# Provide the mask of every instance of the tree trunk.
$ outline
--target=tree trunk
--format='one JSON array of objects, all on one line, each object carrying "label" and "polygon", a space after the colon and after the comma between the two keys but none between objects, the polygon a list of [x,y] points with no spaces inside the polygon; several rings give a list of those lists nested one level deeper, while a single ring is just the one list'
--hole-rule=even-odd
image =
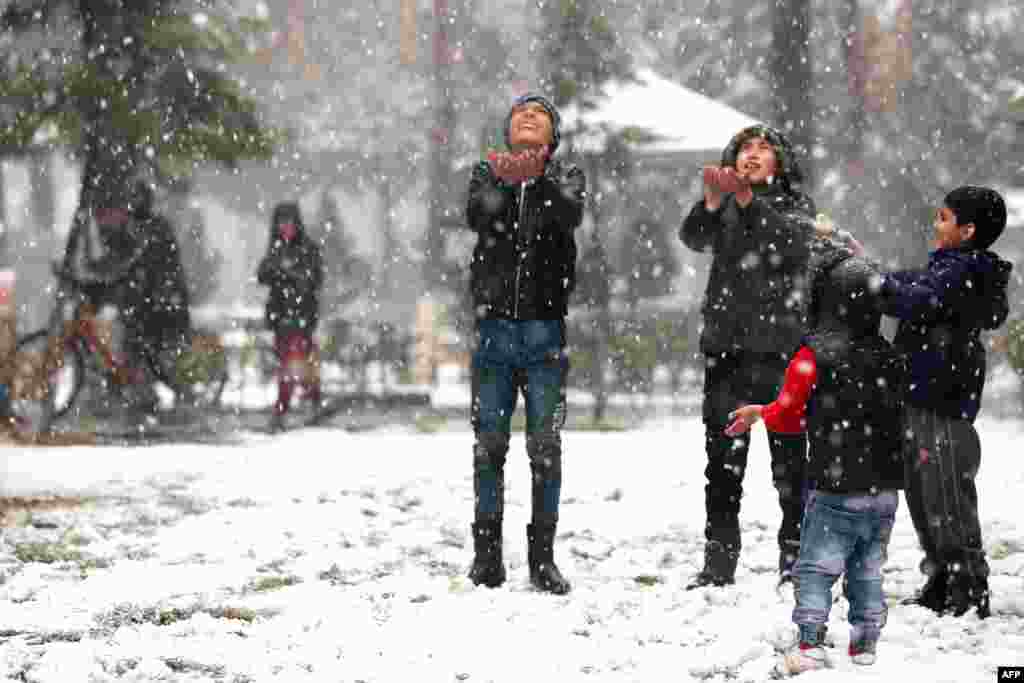
[{"label": "tree trunk", "polygon": [[[612,334],[611,311],[611,297],[609,296],[598,302],[592,302],[598,306],[597,327],[594,358],[594,373],[592,378],[594,402],[593,422],[597,425],[605,420],[608,401],[608,391],[605,379],[605,369],[608,363],[610,342]],[[592,154],[587,161],[587,175],[589,190],[587,197],[596,240],[601,240],[600,229],[603,217],[597,197],[600,184],[599,165],[596,158]]]},{"label": "tree trunk", "polygon": [[53,153],[50,149],[32,153],[29,157],[29,166],[32,212],[35,224],[36,234],[41,238],[45,238],[53,234],[55,230],[56,204],[56,194],[53,176]]},{"label": "tree trunk", "polygon": [[[96,207],[119,206],[123,204],[123,193],[129,178],[136,168],[135,151],[114,123],[110,111],[102,105],[100,98],[94,98],[82,111],[83,126],[83,141],[80,151],[83,167],[78,205],[69,235],[64,262],[70,265],[76,243],[88,218]],[[97,77],[105,81],[118,80],[118,69],[115,65],[120,62],[127,41],[120,13],[120,3],[113,0],[92,0],[81,3],[82,25],[81,47],[85,53],[97,55],[94,62]]]},{"label": "tree trunk", "polygon": [[445,225],[452,217],[447,216],[451,195],[451,163],[453,139],[457,122],[450,65],[451,55],[448,33],[448,0],[434,0],[435,27],[433,56],[434,60],[434,95],[435,121],[430,140],[430,188],[427,229],[425,243],[424,278],[427,289],[436,290],[442,287],[444,280],[445,244]]},{"label": "tree trunk", "polygon": [[10,234],[10,226],[8,220],[6,198],[6,184],[4,170],[6,163],[0,158],[0,265],[9,265],[13,264],[13,258]]},{"label": "tree trunk", "polygon": [[865,85],[867,74],[864,37],[861,26],[862,20],[859,4],[860,0],[846,0],[842,13],[847,48],[844,53],[848,78],[851,105],[847,114],[845,135],[841,137],[847,142],[842,149],[841,157],[845,167],[845,175],[854,197],[853,205],[858,205],[857,199],[863,190],[863,179],[865,171],[864,138],[866,127],[866,115],[864,103]]},{"label": "tree trunk", "polygon": [[400,262],[402,251],[395,236],[394,223],[394,179],[389,173],[379,174],[380,223],[381,227],[382,253],[381,287],[390,298],[399,284],[397,274],[401,272]]},{"label": "tree trunk", "polygon": [[810,35],[810,0],[776,0],[773,21],[772,91],[777,124],[788,133],[795,147],[806,175],[808,188],[812,188],[814,175],[812,166],[813,122],[813,98],[812,67],[809,43]]}]

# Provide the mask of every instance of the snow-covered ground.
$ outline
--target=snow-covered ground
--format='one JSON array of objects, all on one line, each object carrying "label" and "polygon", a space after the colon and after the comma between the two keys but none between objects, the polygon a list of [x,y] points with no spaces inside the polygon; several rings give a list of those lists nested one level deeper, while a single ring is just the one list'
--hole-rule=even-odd
[{"label": "snow-covered ground", "polygon": [[[529,506],[529,477],[522,437],[514,439],[508,470],[505,553],[511,579],[502,589],[476,589],[463,579],[471,554],[471,433],[463,428],[422,435],[411,427],[354,434],[338,430],[307,430],[274,437],[246,435],[244,445],[0,450],[0,482],[4,495],[70,494],[84,499],[79,507],[21,513],[0,534],[0,674],[18,681],[397,681],[763,681],[792,635],[790,597],[775,593],[777,509],[763,433],[755,433],[742,515],[744,548],[735,587],[687,592],[683,585],[699,568],[702,544],[704,464],[702,427],[696,419],[673,419],[621,433],[567,432],[563,507],[555,558],[575,585],[571,595],[553,598],[527,588],[524,538]],[[994,681],[996,666],[1024,665],[1024,522],[1019,501],[1024,485],[1023,422],[981,421],[984,456],[979,482],[985,541],[992,563],[993,618],[939,618],[922,609],[897,604],[921,584],[916,541],[905,507],[901,507],[885,577],[891,607],[876,666],[856,669],[847,658],[846,602],[837,598],[830,623],[835,669],[802,676],[806,681]]]}]

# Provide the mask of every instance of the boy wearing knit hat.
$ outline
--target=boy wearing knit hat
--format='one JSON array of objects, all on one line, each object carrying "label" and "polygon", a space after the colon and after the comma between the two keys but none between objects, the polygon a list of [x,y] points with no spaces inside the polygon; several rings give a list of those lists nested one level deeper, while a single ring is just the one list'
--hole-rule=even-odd
[{"label": "boy wearing knit hat", "polygon": [[974,608],[982,619],[989,614],[988,566],[983,549],[975,481],[981,458],[980,442],[973,423],[979,411],[985,378],[986,352],[979,332],[998,328],[1008,316],[1007,287],[1012,266],[989,250],[1005,228],[1007,213],[1004,199],[990,187],[964,186],[950,192],[935,213],[933,250],[926,269],[890,273],[884,277],[881,290],[885,313],[901,320],[894,343],[907,357],[909,374],[905,390],[907,504],[925,557],[920,567],[929,578],[919,594],[908,602],[939,612],[959,616]]},{"label": "boy wearing knit hat", "polygon": [[[750,441],[748,435],[727,436],[728,414],[745,401],[767,403],[777,394],[789,359],[805,332],[806,302],[800,294],[815,229],[815,204],[801,189],[803,175],[792,145],[782,132],[760,124],[738,131],[723,152],[720,166],[707,166],[703,172],[703,197],[695,202],[678,233],[686,247],[712,256],[703,306],[700,349],[706,359],[702,416],[705,426],[706,469],[704,566],[687,588],[718,587],[734,583],[742,543],[739,516]],[[799,550],[807,437],[802,434],[778,434],[769,435],[773,482],[777,490],[782,517],[778,531],[780,584],[792,581],[792,568]]]},{"label": "boy wearing knit hat", "polygon": [[475,556],[469,575],[474,584],[497,588],[507,578],[502,559],[502,532],[504,493],[504,467],[518,393],[523,395],[526,415],[526,446],[532,474],[531,521],[527,528],[530,583],[540,591],[564,595],[571,587],[554,563],[553,550],[560,500],[562,446],[560,432],[566,417],[566,379],[568,368],[565,327],[569,296],[575,283],[576,249],[574,231],[582,221],[585,190],[585,176],[579,169],[551,158],[559,143],[560,118],[553,104],[540,95],[527,95],[516,99],[506,120],[505,138],[510,151],[493,153],[474,167],[468,193],[467,223],[478,235],[471,266],[471,285],[476,317],[476,342],[472,362],[472,422],[475,436],[473,468],[475,503],[472,529]]}]

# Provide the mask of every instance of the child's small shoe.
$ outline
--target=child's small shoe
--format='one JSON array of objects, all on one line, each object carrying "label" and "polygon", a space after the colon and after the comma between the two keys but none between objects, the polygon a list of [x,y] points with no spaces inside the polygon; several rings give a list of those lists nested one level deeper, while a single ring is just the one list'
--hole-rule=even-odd
[{"label": "child's small shoe", "polygon": [[793,676],[810,671],[832,668],[824,648],[821,644],[813,645],[806,642],[800,642],[782,657],[776,668],[776,673],[786,676]]},{"label": "child's small shoe", "polygon": [[864,666],[868,666],[873,665],[876,661],[876,641],[863,640],[865,641],[851,642],[848,649],[849,655],[853,663]]}]

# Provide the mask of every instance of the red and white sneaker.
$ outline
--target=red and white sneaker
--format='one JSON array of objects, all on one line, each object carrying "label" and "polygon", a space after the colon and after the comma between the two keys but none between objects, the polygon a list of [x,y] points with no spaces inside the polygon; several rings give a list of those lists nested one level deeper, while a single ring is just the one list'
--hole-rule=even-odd
[{"label": "red and white sneaker", "polygon": [[869,666],[874,664],[876,660],[876,647],[877,643],[874,641],[861,641],[856,643],[852,642],[849,645],[848,652],[853,663],[864,666]]},{"label": "red and white sneaker", "polygon": [[780,662],[776,666],[776,673],[782,676],[794,676],[806,672],[831,668],[832,665],[827,656],[825,649],[822,645],[813,645],[804,642],[800,642],[784,655]]}]

